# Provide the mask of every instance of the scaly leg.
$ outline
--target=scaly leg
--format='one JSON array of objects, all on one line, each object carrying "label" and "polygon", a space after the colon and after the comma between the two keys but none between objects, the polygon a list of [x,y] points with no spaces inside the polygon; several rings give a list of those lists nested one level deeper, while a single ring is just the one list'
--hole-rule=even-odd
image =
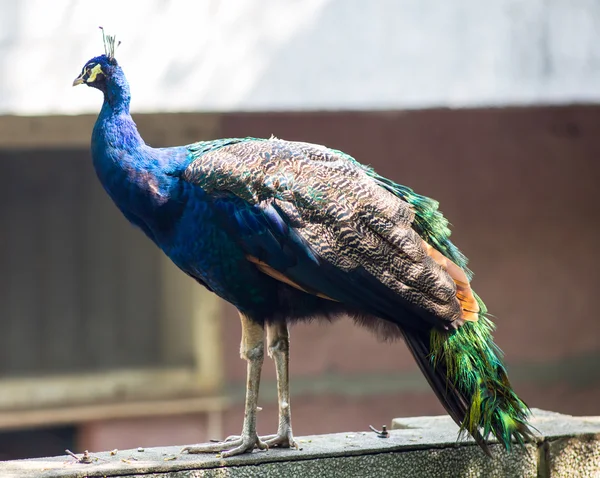
[{"label": "scaly leg", "polygon": [[261,371],[264,357],[264,329],[262,325],[254,322],[240,312],[242,327],[242,338],[240,350],[241,357],[248,362],[245,411],[242,434],[238,438],[217,443],[203,444],[188,446],[181,450],[190,453],[222,452],[222,457],[228,457],[252,451],[256,447],[260,449],[268,449],[267,445],[259,439],[256,430],[256,415]]},{"label": "scaly leg", "polygon": [[292,435],[291,418],[289,384],[289,335],[288,328],[286,323],[277,323],[273,324],[267,324],[267,330],[268,352],[269,356],[274,359],[276,367],[279,411],[279,424],[277,434],[271,437],[265,437],[265,443],[269,446],[292,447],[299,448]]}]

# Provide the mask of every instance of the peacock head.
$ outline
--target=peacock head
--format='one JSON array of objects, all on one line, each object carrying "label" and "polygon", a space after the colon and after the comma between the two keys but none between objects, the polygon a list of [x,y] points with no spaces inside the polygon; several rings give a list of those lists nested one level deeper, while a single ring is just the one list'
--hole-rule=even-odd
[{"label": "peacock head", "polygon": [[73,81],[73,87],[82,84],[99,89],[103,91],[105,90],[107,79],[110,79],[115,69],[118,65],[114,58],[110,58],[105,55],[101,55],[90,60],[85,64],[80,75]]},{"label": "peacock head", "polygon": [[99,89],[105,92],[107,83],[112,78],[119,68],[116,60],[114,57],[116,47],[121,43],[115,45],[115,36],[105,35],[104,30],[101,26],[100,29],[102,30],[105,52],[105,54],[93,58],[85,64],[80,75],[73,81],[73,87],[82,84]]}]

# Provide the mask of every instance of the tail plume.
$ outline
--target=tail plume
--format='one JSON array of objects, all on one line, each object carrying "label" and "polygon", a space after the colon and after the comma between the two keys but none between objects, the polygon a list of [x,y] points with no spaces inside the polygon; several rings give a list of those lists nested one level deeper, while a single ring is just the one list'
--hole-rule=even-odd
[{"label": "tail plume", "polygon": [[457,295],[462,307],[464,324],[457,330],[446,333],[434,330],[428,332],[402,329],[405,341],[429,383],[448,412],[461,428],[461,433],[470,433],[486,453],[490,453],[485,439],[492,433],[506,449],[510,449],[512,440],[522,444],[533,436],[527,422],[529,413],[528,406],[517,397],[510,384],[502,360],[502,353],[492,340],[493,324],[487,317],[485,305],[469,286],[472,274],[467,265],[467,259],[451,241],[449,223],[439,210],[437,201],[416,193],[411,189],[378,175],[372,168],[364,167],[365,171],[384,188],[411,205],[415,214],[413,227],[423,240],[430,256],[449,272],[457,286]]},{"label": "tail plume", "polygon": [[533,436],[527,424],[529,410],[526,404],[520,400],[511,387],[502,359],[502,353],[492,340],[493,323],[485,316],[486,312],[485,306],[479,297],[475,296],[480,308],[479,320],[475,322],[467,322],[455,332],[447,333],[438,331],[424,332],[403,331],[405,340],[419,366],[444,407],[461,429],[461,434],[470,433],[486,454],[491,455],[486,441],[491,432],[508,451],[514,438],[521,445]]}]

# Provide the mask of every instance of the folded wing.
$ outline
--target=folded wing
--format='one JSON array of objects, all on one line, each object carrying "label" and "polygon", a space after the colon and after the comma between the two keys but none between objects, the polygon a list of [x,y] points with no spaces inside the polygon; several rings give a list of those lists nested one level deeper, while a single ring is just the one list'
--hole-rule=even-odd
[{"label": "folded wing", "polygon": [[465,321],[476,320],[479,309],[464,271],[421,237],[414,227],[415,215],[410,204],[376,181],[365,168],[347,156],[321,146],[277,140],[243,139],[232,142],[207,152],[205,147],[191,146],[190,151],[201,151],[187,169],[184,178],[202,187],[215,196],[215,203],[227,211],[227,224],[247,254],[247,259],[264,273],[284,283],[318,296],[347,304],[407,327],[436,326],[445,329],[458,327]]}]

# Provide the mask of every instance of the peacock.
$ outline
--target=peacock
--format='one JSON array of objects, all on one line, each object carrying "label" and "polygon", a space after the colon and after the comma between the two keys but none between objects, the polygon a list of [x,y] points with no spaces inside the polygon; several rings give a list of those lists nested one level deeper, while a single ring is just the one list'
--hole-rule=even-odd
[{"label": "peacock", "polygon": [[[102,91],[104,100],[90,139],[93,165],[103,187],[126,218],[145,233],[184,273],[237,308],[242,325],[241,357],[248,362],[244,420],[241,435],[222,442],[187,446],[182,451],[190,453],[219,452],[225,457],[272,447],[298,447],[292,432],[289,386],[289,325],[300,321],[329,320],[342,316],[388,340],[403,339],[440,402],[460,428],[460,435],[470,434],[487,455],[490,434],[509,450],[513,441],[523,444],[532,437],[528,408],[511,387],[499,348],[493,343],[493,326],[483,302],[471,288],[467,259],[449,239],[450,229],[436,202],[382,176],[344,152],[319,145],[272,138],[226,138],[174,147],[152,148],[143,141],[130,114],[130,89],[123,71],[115,59],[115,37],[103,34],[105,53],[88,61],[72,85],[84,84]],[[267,352],[276,365],[279,423],[277,434],[259,438],[256,429],[257,402],[266,341]]]}]

